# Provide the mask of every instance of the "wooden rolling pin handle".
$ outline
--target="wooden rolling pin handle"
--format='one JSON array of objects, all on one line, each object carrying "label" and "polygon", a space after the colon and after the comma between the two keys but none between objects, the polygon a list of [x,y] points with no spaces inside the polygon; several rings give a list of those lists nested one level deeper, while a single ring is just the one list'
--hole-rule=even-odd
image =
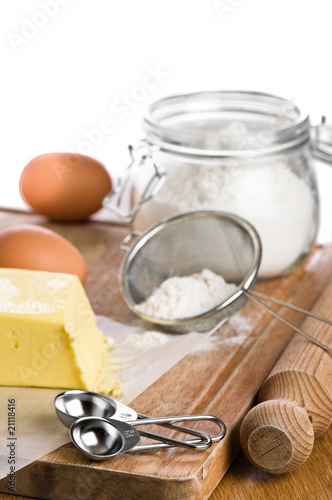
[{"label": "wooden rolling pin handle", "polygon": [[305,409],[286,401],[274,400],[261,403],[252,409],[246,416],[241,427],[240,438],[242,449],[249,460],[258,467],[267,472],[278,474],[292,471],[306,461],[312,451],[314,443],[314,430],[309,418]]},{"label": "wooden rolling pin handle", "polygon": [[[259,394],[259,404],[249,412],[243,421],[240,433],[241,446],[248,459],[263,470],[276,474],[291,471],[306,461],[310,454],[314,443],[314,439],[327,430],[332,420],[332,357],[326,351],[300,336],[296,334],[263,384]],[[316,321],[308,316],[303,323],[302,328],[310,333],[314,332],[316,338],[328,346],[332,347],[332,327],[325,323]],[[315,305],[313,312],[327,318],[332,318],[332,280]]]}]

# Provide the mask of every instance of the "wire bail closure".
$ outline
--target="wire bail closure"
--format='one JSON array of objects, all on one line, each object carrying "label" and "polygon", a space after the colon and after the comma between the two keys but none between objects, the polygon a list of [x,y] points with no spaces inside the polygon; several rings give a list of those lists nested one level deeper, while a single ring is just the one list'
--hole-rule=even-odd
[{"label": "wire bail closure", "polygon": [[[152,157],[154,152],[160,149],[158,146],[150,146],[144,141],[142,141],[136,149],[131,145],[128,146],[131,162],[119,178],[117,184],[113,190],[104,198],[102,203],[104,208],[111,210],[125,222],[129,223],[133,220],[141,205],[154,197],[160,190],[166,179],[166,171],[157,167]],[[128,192],[127,188],[134,172],[138,168],[149,162],[154,167],[154,173],[145,187],[139,199],[129,211],[125,211],[121,207],[123,203],[123,195]]]},{"label": "wire bail closure", "polygon": [[320,125],[312,126],[311,131],[311,146],[312,152],[315,158],[326,163],[330,165],[332,164],[332,129],[331,122],[328,122],[327,117],[323,115],[321,118]]}]

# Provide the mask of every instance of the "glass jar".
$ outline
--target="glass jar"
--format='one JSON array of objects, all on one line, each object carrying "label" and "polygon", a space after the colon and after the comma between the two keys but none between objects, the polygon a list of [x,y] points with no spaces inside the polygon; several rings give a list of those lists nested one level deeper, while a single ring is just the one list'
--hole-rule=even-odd
[{"label": "glass jar", "polygon": [[[318,229],[318,194],[312,163],[312,153],[309,116],[301,111],[294,103],[285,99],[264,93],[241,91],[222,91],[189,94],[168,97],[155,102],[149,107],[142,123],[146,139],[136,148],[131,148],[132,166],[136,173],[132,178],[131,209],[125,220],[132,220],[133,229],[141,232],[170,215],[196,209],[216,209],[233,213],[251,222],[258,232],[262,241],[263,256],[258,276],[262,278],[276,277],[287,273],[307,255],[314,240]],[[115,190],[121,199],[124,185],[128,189],[127,176]],[[110,208],[111,200],[110,195],[103,203]]]}]

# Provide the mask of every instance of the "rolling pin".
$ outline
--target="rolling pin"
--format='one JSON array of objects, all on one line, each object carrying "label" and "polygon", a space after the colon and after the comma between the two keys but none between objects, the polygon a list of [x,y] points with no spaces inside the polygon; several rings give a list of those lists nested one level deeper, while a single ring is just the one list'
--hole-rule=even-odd
[{"label": "rolling pin", "polygon": [[[313,448],[315,439],[327,430],[332,420],[332,358],[329,353],[296,333],[293,338],[264,382],[259,392],[258,399],[259,404],[250,410],[243,420],[240,431],[240,440],[243,451],[249,460],[260,469],[275,474],[285,473],[293,470],[303,464],[309,457]],[[328,346],[332,348],[332,326],[307,316],[300,327]],[[327,286],[315,304],[312,312],[332,320],[332,280]]]}]

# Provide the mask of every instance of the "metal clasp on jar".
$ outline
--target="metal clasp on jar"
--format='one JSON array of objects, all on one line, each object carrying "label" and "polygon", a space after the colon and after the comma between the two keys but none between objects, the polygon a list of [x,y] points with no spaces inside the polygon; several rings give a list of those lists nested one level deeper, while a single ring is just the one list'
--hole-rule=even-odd
[{"label": "metal clasp on jar", "polygon": [[316,158],[329,164],[332,164],[332,127],[331,122],[332,121],[328,122],[326,116],[322,116],[320,124],[316,126],[312,126],[311,131],[311,147],[313,154]]},{"label": "metal clasp on jar", "polygon": [[[132,222],[141,205],[155,196],[160,190],[166,179],[166,172],[162,169],[158,168],[153,159],[153,153],[161,149],[157,146],[151,146],[142,140],[136,149],[131,145],[128,146],[131,162],[124,172],[119,178],[115,188],[102,200],[103,207],[109,209],[121,218],[125,222]],[[129,211],[125,211],[122,207],[125,193],[128,193],[129,185],[135,170],[149,162],[153,165],[154,173],[147,183],[138,201],[133,205]]]}]

